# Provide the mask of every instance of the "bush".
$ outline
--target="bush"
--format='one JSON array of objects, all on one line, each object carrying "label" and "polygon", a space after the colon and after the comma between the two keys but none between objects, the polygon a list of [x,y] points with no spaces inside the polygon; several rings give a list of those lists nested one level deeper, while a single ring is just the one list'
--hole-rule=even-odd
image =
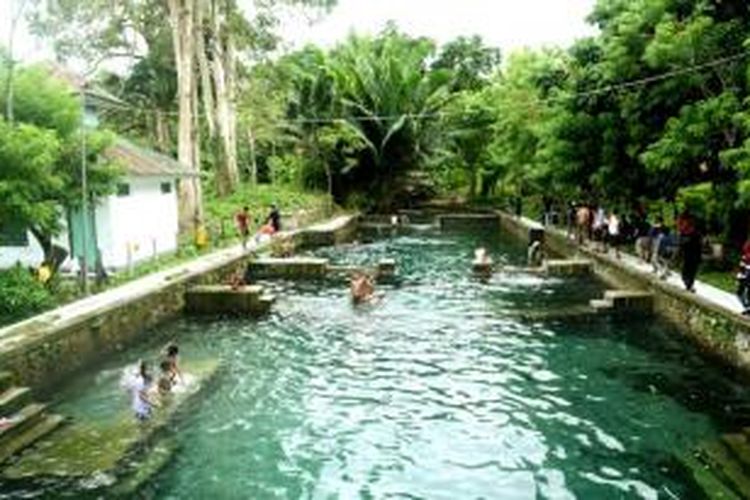
[{"label": "bush", "polygon": [[54,305],[54,300],[50,291],[42,284],[37,281],[32,273],[19,265],[12,268],[0,271],[0,324],[6,324],[32,315],[50,308]]}]

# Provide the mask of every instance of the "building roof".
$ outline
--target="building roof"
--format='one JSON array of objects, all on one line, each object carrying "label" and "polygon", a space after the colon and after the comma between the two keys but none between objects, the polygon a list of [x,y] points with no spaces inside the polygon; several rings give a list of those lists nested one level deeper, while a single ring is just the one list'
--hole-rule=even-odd
[{"label": "building roof", "polygon": [[49,61],[40,64],[51,76],[51,77],[60,81],[64,82],[71,87],[75,94],[77,94],[83,91],[88,101],[94,101],[94,103],[105,103],[123,105],[126,103],[103,88],[86,80],[83,76],[75,72],[69,68],[59,63]]},{"label": "building roof", "polygon": [[121,166],[127,175],[138,177],[165,176],[180,177],[197,175],[187,167],[171,157],[153,150],[138,146],[122,138],[118,138],[104,153],[105,157]]}]

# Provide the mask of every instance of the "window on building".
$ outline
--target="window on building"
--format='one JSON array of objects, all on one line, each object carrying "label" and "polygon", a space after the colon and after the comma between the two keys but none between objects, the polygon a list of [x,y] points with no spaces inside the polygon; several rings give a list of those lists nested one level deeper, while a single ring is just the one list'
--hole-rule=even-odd
[{"label": "window on building", "polygon": [[24,247],[28,245],[28,235],[26,229],[19,224],[8,224],[0,225],[0,246],[19,247]]},{"label": "window on building", "polygon": [[163,194],[168,194],[172,192],[172,183],[170,182],[162,182],[160,185],[162,195]]},{"label": "window on building", "polygon": [[120,183],[117,185],[117,189],[116,191],[118,196],[122,197],[131,195],[130,194],[130,185],[127,183]]}]

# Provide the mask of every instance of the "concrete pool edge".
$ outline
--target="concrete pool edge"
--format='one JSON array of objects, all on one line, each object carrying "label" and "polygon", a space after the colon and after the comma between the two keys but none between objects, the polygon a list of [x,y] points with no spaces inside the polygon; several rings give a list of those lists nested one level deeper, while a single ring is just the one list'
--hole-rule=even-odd
[{"label": "concrete pool edge", "polygon": [[[243,270],[258,251],[270,248],[270,243],[266,242],[243,249],[240,245],[211,253],[188,262],[148,276],[0,329],[0,371],[10,372],[15,382],[38,390],[55,386],[73,374],[134,342],[145,339],[150,328],[176,317],[182,313],[185,305],[185,293],[191,285],[220,282],[235,273]],[[283,239],[291,239],[298,248],[334,244],[346,241],[356,231],[359,214],[348,214],[279,235]]]},{"label": "concrete pool edge", "polygon": [[588,248],[579,246],[560,230],[543,226],[531,220],[514,216],[502,211],[496,211],[500,219],[501,229],[518,237],[528,238],[529,229],[544,230],[546,248],[556,254],[569,256],[573,255],[584,256],[593,262],[595,274],[605,283],[614,287],[636,289],[654,293],[654,310],[660,317],[677,326],[678,331],[690,338],[709,354],[715,356],[730,366],[750,376],[750,321],[732,311],[711,302],[697,295],[689,293],[659,279],[653,275],[644,273],[627,265],[608,255],[600,254]]}]

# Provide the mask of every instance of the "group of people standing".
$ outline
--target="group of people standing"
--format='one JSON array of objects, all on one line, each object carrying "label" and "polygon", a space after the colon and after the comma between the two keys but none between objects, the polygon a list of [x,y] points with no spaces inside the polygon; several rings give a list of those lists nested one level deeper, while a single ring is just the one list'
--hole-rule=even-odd
[{"label": "group of people standing", "polygon": [[[281,230],[281,214],[276,204],[271,204],[269,213],[254,237],[258,242],[262,237],[273,235]],[[244,206],[235,216],[234,220],[236,228],[241,240],[243,248],[246,248],[250,235],[251,217],[248,206]]]},{"label": "group of people standing", "polygon": [[670,265],[679,259],[681,263],[681,277],[686,290],[695,292],[695,281],[702,259],[702,232],[697,220],[689,210],[683,210],[675,220],[675,231],[665,225],[663,217],[659,217],[652,223],[644,210],[638,210],[626,217],[622,217],[614,210],[606,211],[603,206],[582,205],[571,205],[568,216],[569,235],[574,236],[579,244],[593,243],[595,251],[606,252],[613,248],[616,257],[620,259],[620,247],[624,244],[634,243],[636,255],[646,262],[652,264],[652,271],[664,279],[668,276]]}]

